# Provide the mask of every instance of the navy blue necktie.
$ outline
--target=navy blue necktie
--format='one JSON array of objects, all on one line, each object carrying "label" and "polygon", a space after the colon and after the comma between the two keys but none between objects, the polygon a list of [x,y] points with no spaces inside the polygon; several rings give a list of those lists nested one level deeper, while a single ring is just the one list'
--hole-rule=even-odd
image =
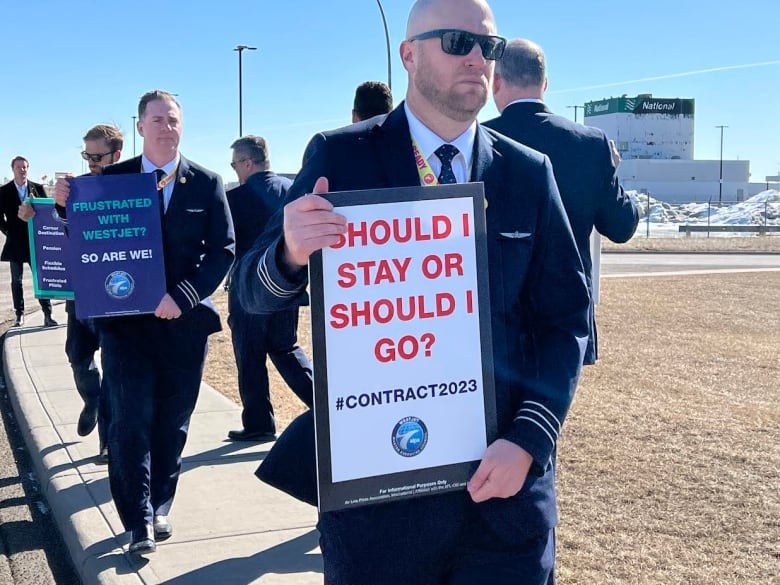
[{"label": "navy blue necktie", "polygon": [[444,144],[434,151],[434,153],[441,162],[441,169],[438,178],[438,184],[453,184],[457,183],[451,164],[452,161],[459,151],[455,146],[448,144]]},{"label": "navy blue necktie", "polygon": [[159,206],[161,217],[163,217],[165,213],[164,189],[159,187],[160,182],[162,181],[166,174],[164,170],[158,168],[155,171],[157,182],[158,188]]}]

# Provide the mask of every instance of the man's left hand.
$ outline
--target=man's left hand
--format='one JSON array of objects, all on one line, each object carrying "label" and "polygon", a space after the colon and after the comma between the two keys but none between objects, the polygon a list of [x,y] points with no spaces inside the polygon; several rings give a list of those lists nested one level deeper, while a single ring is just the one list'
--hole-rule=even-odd
[{"label": "man's left hand", "polygon": [[182,312],[176,303],[169,294],[166,293],[160,302],[154,313],[156,317],[168,320],[178,318],[181,316]]},{"label": "man's left hand", "polygon": [[28,221],[30,219],[35,216],[35,211],[30,203],[26,202],[19,205],[17,216],[18,214],[18,218],[24,221]]},{"label": "man's left hand", "polygon": [[498,439],[486,449],[479,466],[467,485],[467,489],[473,501],[478,503],[493,498],[508,498],[515,495],[522,488],[533,460],[530,454],[517,445],[504,439]]}]

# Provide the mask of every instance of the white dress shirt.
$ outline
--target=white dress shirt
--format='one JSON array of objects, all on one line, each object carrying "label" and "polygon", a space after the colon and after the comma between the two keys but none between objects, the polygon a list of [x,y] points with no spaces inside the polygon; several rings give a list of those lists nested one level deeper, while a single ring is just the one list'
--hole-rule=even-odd
[{"label": "white dress shirt", "polygon": [[[166,176],[175,171],[180,161],[180,155],[178,155],[168,163],[161,167],[155,165],[144,155],[142,155],[142,168],[145,173],[154,173],[159,168],[163,170]],[[175,179],[169,182],[163,189],[164,208],[167,212],[168,205],[170,201],[175,183]]]},{"label": "white dress shirt", "polygon": [[470,181],[473,148],[476,134],[476,121],[471,124],[468,129],[454,140],[448,143],[423,124],[411,111],[405,102],[404,107],[412,137],[414,138],[422,154],[428,162],[437,177],[441,170],[441,162],[434,153],[441,145],[447,143],[456,147],[459,152],[452,161],[451,165],[458,184]]}]

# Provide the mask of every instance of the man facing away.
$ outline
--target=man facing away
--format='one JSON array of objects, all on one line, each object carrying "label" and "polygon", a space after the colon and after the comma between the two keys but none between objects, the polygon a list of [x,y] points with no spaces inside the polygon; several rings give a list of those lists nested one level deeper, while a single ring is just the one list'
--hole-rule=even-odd
[{"label": "man facing away", "polygon": [[[243,404],[242,417],[243,429],[228,431],[229,440],[266,442],[276,439],[276,429],[266,361],[268,356],[286,383],[307,406],[311,407],[313,395],[310,362],[301,348],[297,346],[298,306],[268,314],[254,314],[246,312],[240,305],[235,287],[229,287],[229,322],[237,369],[239,393]],[[263,231],[269,219],[281,206],[291,184],[290,180],[271,171],[269,151],[265,138],[249,135],[240,138],[231,145],[233,152],[231,165],[238,177],[240,185],[226,193],[234,223],[236,242],[236,263]]]},{"label": "man facing away", "polygon": [[354,123],[365,120],[375,116],[389,113],[393,108],[393,99],[390,89],[385,83],[378,81],[367,81],[360,84],[356,89],[353,105],[352,114],[352,122]]},{"label": "man facing away", "polygon": [[[314,136],[283,211],[238,265],[235,281],[246,309],[272,311],[289,305],[306,285],[308,258],[314,251],[336,244],[347,222],[319,192],[421,185],[411,139],[440,183],[473,181],[485,183],[488,262],[489,287],[498,433],[500,437],[488,446],[466,490],[322,513],[318,524],[327,584],[503,584],[540,585],[551,582],[554,562],[553,529],[557,521],[552,463],[555,446],[577,382],[587,337],[588,294],[581,264],[547,158],[477,124],[476,117],[488,98],[494,63],[501,55],[505,40],[497,36],[492,11],[484,0],[418,0],[412,7],[399,55],[409,76],[406,100],[389,115]],[[282,434],[270,453],[282,446],[289,451],[288,466],[299,474],[301,491],[310,490],[314,455],[310,413],[303,414]]]},{"label": "man facing away", "polygon": [[[24,322],[25,307],[23,287],[23,267],[25,263],[29,265],[31,261],[29,235],[27,221],[31,216],[31,206],[25,202],[28,198],[47,197],[43,185],[28,180],[29,161],[20,155],[11,160],[13,179],[0,188],[0,231],[7,237],[0,256],[0,261],[10,262],[11,282],[11,292],[16,318],[13,327],[21,327]],[[52,317],[52,309],[51,300],[40,298],[39,303],[44,314],[44,327],[55,327],[57,323]]]},{"label": "man facing away", "polygon": [[[639,216],[638,209],[624,191],[616,175],[618,159],[613,158],[612,145],[602,130],[575,123],[564,117],[552,113],[543,101],[547,85],[545,54],[538,45],[528,40],[517,39],[509,42],[502,58],[496,65],[493,87],[494,100],[501,116],[485,123],[489,127],[519,142],[545,154],[550,158],[558,187],[584,267],[589,291],[593,302],[592,261],[589,240],[593,229],[617,243],[622,243],[631,238],[637,227]],[[589,315],[590,335],[584,364],[594,364],[598,356],[596,326],[592,301]]]},{"label": "man facing away", "polygon": [[[172,537],[173,527],[168,518],[181,472],[181,457],[201,381],[208,336],[221,329],[220,318],[208,297],[223,280],[234,258],[234,232],[221,177],[182,156],[178,150],[182,129],[182,110],[174,95],[157,89],[143,95],[139,101],[137,130],[144,139],[142,155],[104,168],[103,174],[155,173],[158,179],[167,290],[153,314],[101,318],[97,321],[111,414],[108,441],[110,489],[122,523],[131,534],[130,553],[141,554],[156,551],[156,542]],[[70,189],[67,180],[58,181],[54,195],[58,204],[65,206]]]}]

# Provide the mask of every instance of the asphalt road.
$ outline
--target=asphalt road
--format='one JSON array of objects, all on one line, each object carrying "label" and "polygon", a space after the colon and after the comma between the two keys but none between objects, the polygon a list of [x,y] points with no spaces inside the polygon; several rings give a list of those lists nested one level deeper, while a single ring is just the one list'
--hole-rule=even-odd
[{"label": "asphalt road", "polygon": [[[40,492],[27,449],[19,431],[14,413],[6,389],[3,370],[0,366],[0,413],[2,420],[0,427],[0,585],[79,585],[80,581],[71,563],[67,549],[62,541],[55,522],[43,497]],[[14,314],[9,285],[10,279],[9,263],[0,261],[0,322],[5,330]],[[28,310],[41,310],[31,293],[32,286],[29,280],[29,270],[25,269],[25,305]],[[0,362],[4,345],[0,342]],[[0,248],[4,242],[4,236],[0,235]]]},{"label": "asphalt road", "polygon": [[[0,428],[0,585],[79,585],[79,579],[70,562],[70,556],[60,537],[55,523],[41,494],[6,391],[3,376],[0,368],[0,412],[3,424]],[[780,255],[710,254],[637,254],[611,253],[602,255],[602,275],[611,276],[626,274],[702,270],[728,270],[752,268],[780,268]],[[0,323],[7,325],[14,315],[8,283],[10,279],[8,263],[0,261]],[[26,270],[25,293],[28,310],[39,310],[39,306],[31,294],[32,287]],[[4,242],[4,237],[0,233],[0,247]]]},{"label": "asphalt road", "polygon": [[628,274],[688,271],[706,271],[760,269],[780,269],[780,254],[761,255],[757,254],[699,254],[621,253],[607,253],[602,255],[602,274],[608,276]]}]

